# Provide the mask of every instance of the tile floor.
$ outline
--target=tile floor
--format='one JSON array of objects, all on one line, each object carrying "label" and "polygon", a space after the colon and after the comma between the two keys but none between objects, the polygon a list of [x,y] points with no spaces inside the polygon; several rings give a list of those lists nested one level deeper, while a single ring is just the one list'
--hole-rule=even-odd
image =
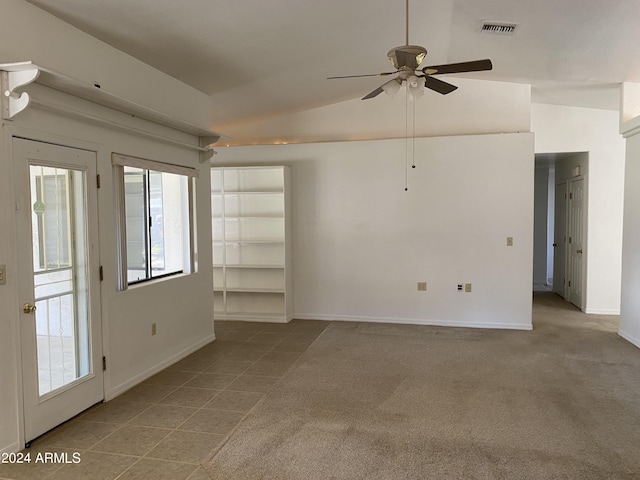
[{"label": "tile floor", "polygon": [[[0,464],[0,479],[130,480],[134,479],[205,480],[210,479],[200,465],[215,454],[234,429],[329,324],[328,322],[295,320],[287,324],[275,324],[216,321],[216,340],[111,401],[94,407],[33,442],[28,451],[33,459],[40,453],[66,454],[70,463]],[[80,463],[72,464],[74,452],[80,455]]]}]

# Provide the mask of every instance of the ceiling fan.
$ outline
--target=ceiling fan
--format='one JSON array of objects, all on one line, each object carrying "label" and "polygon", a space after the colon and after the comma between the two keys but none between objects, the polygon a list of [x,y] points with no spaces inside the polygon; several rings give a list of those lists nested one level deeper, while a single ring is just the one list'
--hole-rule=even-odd
[{"label": "ceiling fan", "polygon": [[409,0],[406,0],[406,28],[405,45],[393,48],[386,54],[396,70],[395,71],[372,74],[340,76],[328,77],[328,79],[335,79],[398,75],[363,97],[362,100],[373,98],[383,92],[387,93],[391,96],[395,95],[404,83],[407,87],[408,93],[414,97],[420,97],[423,93],[423,86],[444,95],[451,93],[458,87],[434,77],[434,75],[492,70],[492,61],[487,59],[465,62],[423,67],[419,68],[428,51],[423,47],[409,44]]}]

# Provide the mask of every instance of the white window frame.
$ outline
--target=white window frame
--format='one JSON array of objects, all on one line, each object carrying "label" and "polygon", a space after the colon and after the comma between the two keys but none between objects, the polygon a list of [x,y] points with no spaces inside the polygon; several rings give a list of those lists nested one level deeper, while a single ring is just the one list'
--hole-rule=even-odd
[{"label": "white window frame", "polygon": [[[126,221],[124,175],[124,167],[129,167],[179,175],[188,177],[188,222],[185,226],[188,230],[188,260],[182,273],[187,274],[196,272],[196,232],[195,209],[195,181],[199,175],[198,169],[125,155],[117,153],[112,153],[112,163],[114,171],[115,197],[115,204],[117,216],[116,230],[117,266],[117,288],[121,291],[127,290],[129,286],[127,275],[127,252]],[[145,284],[156,279],[152,278],[135,284]]]}]

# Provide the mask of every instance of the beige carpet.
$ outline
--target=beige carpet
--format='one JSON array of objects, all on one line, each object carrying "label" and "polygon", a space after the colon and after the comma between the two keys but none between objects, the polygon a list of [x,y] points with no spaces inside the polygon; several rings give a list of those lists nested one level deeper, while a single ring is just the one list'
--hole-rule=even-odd
[{"label": "beige carpet", "polygon": [[616,335],[617,317],[587,316],[550,293],[535,294],[534,332],[464,329],[361,323],[331,323],[204,466],[213,479],[537,479],[640,479],[640,351]]}]

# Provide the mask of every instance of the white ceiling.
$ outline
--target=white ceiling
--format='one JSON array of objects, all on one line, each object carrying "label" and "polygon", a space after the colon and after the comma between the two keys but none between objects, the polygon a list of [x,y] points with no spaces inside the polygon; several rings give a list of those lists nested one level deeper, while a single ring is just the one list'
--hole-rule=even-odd
[{"label": "white ceiling", "polygon": [[[361,97],[382,83],[380,78],[326,80],[326,76],[371,73],[390,70],[386,51],[405,42],[405,0],[102,0],[28,0],[34,4],[107,43],[212,96],[214,128],[224,131],[225,126]],[[533,101],[612,109],[618,109],[619,82],[640,82],[640,0],[410,0],[410,43],[425,46],[429,53],[423,65],[492,58],[494,70],[466,75],[482,79],[532,84]],[[515,36],[480,34],[483,20],[507,21],[519,24]]]}]

